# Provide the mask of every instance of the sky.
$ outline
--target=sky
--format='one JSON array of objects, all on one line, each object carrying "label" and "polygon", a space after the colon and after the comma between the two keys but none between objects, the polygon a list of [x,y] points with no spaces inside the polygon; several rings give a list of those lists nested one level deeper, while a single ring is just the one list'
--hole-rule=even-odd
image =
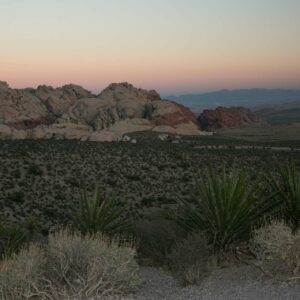
[{"label": "sky", "polygon": [[13,88],[34,87],[40,84],[59,86],[70,83],[78,84],[97,93],[112,82],[129,82],[139,87],[155,89],[164,95],[191,93],[223,89],[262,87],[271,88],[300,88],[300,0],[128,0],[0,0],[0,80],[7,81]]}]

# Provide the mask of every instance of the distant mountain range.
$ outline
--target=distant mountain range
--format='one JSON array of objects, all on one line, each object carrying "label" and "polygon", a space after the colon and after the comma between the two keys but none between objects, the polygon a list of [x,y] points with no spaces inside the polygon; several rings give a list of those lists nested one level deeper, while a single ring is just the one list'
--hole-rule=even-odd
[{"label": "distant mountain range", "polygon": [[187,106],[196,113],[200,113],[204,109],[208,109],[215,108],[219,106],[223,106],[227,107],[234,106],[241,106],[253,109],[254,108],[269,107],[275,105],[279,105],[292,102],[299,100],[300,102],[300,90],[274,89],[264,89],[259,88],[255,89],[224,90],[219,91],[197,94],[190,94],[178,96],[170,96],[165,98],[172,100]]},{"label": "distant mountain range", "polygon": [[300,100],[296,101],[293,101],[271,106],[260,107],[256,109],[253,109],[256,116],[257,116],[271,124],[278,124],[276,125],[285,124],[300,123]]}]

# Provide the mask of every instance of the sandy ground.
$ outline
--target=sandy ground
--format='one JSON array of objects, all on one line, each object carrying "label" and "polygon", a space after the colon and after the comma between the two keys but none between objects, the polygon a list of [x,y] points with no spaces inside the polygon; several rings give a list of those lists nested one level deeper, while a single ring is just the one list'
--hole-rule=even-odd
[{"label": "sandy ground", "polygon": [[131,296],[125,297],[113,298],[115,299],[134,300],[132,299],[151,300],[169,299],[172,300],[182,299],[205,300],[240,300],[244,299],[251,300],[300,300],[300,284],[288,284],[275,282],[264,277],[261,272],[253,267],[247,266],[242,266],[238,267],[226,268],[213,272],[210,277],[203,281],[200,286],[193,286],[183,287],[169,274],[159,269],[153,268],[141,268],[142,285],[136,294]]}]

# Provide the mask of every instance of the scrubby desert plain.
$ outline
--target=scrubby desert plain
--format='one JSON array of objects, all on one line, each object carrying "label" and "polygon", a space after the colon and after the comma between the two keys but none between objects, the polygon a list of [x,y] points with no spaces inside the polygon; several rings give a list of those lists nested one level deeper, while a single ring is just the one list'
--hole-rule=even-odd
[{"label": "scrubby desert plain", "polygon": [[[115,296],[102,294],[99,299],[111,298],[118,299],[300,299],[299,272],[299,235],[293,252],[292,270],[282,270],[282,264],[291,263],[281,258],[274,259],[275,268],[254,256],[246,239],[227,251],[216,252],[203,242],[202,231],[194,236],[183,232],[169,215],[184,214],[181,202],[194,203],[197,190],[198,181],[206,178],[210,167],[217,174],[221,174],[225,168],[227,173],[235,169],[238,173],[246,172],[252,182],[264,182],[269,175],[278,176],[278,168],[288,166],[293,162],[298,167],[300,163],[300,125],[251,126],[229,129],[219,130],[212,136],[185,136],[171,135],[163,142],[156,132],[142,132],[127,134],[138,143],[120,142],[101,142],[45,140],[0,140],[0,193],[1,219],[12,228],[25,228],[29,239],[43,241],[52,233],[62,228],[74,228],[74,214],[80,210],[82,189],[86,189],[91,198],[97,185],[103,200],[115,195],[116,205],[121,211],[120,217],[129,221],[130,226],[121,234],[132,241],[136,250],[135,259],[139,264],[139,282],[133,290],[120,289]],[[267,227],[269,223],[274,223],[259,236],[269,240],[279,249],[289,247],[290,236],[289,227],[280,223],[281,215],[276,214],[271,217],[267,213],[262,224]],[[274,240],[274,233],[283,239],[278,246]],[[1,238],[7,238],[3,232]],[[40,294],[36,299],[43,299]]]}]

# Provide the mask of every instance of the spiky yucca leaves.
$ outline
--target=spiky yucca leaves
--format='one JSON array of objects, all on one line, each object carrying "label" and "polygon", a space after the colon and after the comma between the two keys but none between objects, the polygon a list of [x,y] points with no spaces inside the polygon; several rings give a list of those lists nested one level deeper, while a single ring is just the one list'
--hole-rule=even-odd
[{"label": "spiky yucca leaves", "polygon": [[76,215],[76,221],[82,233],[87,234],[87,233],[92,234],[99,232],[109,235],[123,232],[127,227],[128,225],[124,218],[122,218],[122,209],[118,208],[115,202],[115,198],[112,196],[106,199],[102,198],[97,187],[96,187],[92,198],[89,198],[86,190],[82,190],[81,195],[81,206],[79,214]]},{"label": "spiky yucca leaves", "polygon": [[190,232],[202,230],[206,233],[209,241],[212,245],[215,252],[219,254],[232,250],[241,242],[248,240],[250,236],[251,228],[259,224],[264,215],[276,209],[277,205],[274,198],[264,196],[264,193],[256,182],[252,182],[248,175],[244,172],[239,172],[235,170],[229,173],[224,169],[222,174],[216,173],[210,168],[208,172],[207,180],[203,179],[197,182],[197,190],[195,196],[195,204],[190,206],[187,202],[182,202],[182,208],[184,213],[179,217],[179,222],[186,230]]},{"label": "spiky yucca leaves", "polygon": [[279,181],[273,176],[271,176],[267,179],[270,185],[271,189],[275,196],[281,203],[281,209],[282,216],[289,225],[290,225],[295,233],[300,227],[300,174],[297,170],[295,165],[296,164],[292,162],[286,166],[279,168]]},{"label": "spiky yucca leaves", "polygon": [[15,225],[9,224],[6,222],[0,221],[0,258],[9,258],[12,254],[17,253],[23,247],[27,244],[32,241],[36,241],[41,239],[41,233],[39,229],[39,225],[37,221],[32,217],[28,219],[23,223],[17,226]]}]

